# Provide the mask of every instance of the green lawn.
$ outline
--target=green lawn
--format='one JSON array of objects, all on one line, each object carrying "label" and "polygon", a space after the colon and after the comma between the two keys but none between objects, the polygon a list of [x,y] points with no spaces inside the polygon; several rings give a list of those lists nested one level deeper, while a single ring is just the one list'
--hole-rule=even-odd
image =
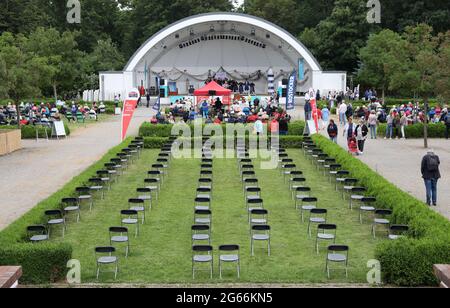
[{"label": "green lawn", "polygon": [[[268,283],[288,283],[365,282],[367,270],[366,262],[374,257],[374,249],[378,241],[371,238],[370,225],[359,225],[358,212],[349,210],[348,205],[322,175],[316,171],[299,150],[290,150],[289,154],[304,173],[313,195],[319,198],[319,206],[329,210],[328,221],[338,225],[338,243],[350,245],[349,279],[346,279],[343,271],[332,272],[332,279],[328,280],[324,271],[325,259],[324,249],[319,256],[314,252],[314,240],[307,237],[307,223],[301,223],[299,212],[295,210],[288,188],[278,170],[261,170],[255,162],[256,171],[262,190],[262,196],[269,213],[269,221],[272,228],[272,255],[268,258],[264,243],[259,243],[254,257],[250,256],[249,230],[243,192],[236,159],[214,159],[213,223],[212,243],[216,250],[220,244],[239,244],[241,248],[241,282]],[[191,227],[193,219],[193,203],[200,167],[200,159],[172,160],[168,179],[164,184],[159,201],[148,215],[146,224],[142,227],[140,237],[132,239],[131,256],[125,260],[124,250],[119,249],[120,271],[117,282],[130,283],[197,283],[238,282],[235,270],[225,271],[223,281],[218,278],[217,250],[215,254],[215,268],[214,279],[210,281],[208,271],[198,273],[194,282],[191,275]],[[109,244],[108,227],[120,225],[119,210],[127,208],[127,199],[136,196],[135,189],[142,186],[147,171],[156,158],[159,150],[145,150],[140,160],[132,166],[107,195],[105,199],[96,201],[94,211],[83,210],[81,223],[70,223],[65,240],[73,245],[74,252],[73,257],[82,261],[82,283],[95,282],[95,269],[94,246]],[[107,273],[101,276],[99,282],[114,282],[112,275]]]}]

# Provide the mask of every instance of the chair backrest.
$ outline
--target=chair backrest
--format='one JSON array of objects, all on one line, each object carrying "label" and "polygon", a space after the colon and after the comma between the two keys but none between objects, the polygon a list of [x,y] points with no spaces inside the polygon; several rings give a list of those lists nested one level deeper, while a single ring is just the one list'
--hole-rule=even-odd
[{"label": "chair backrest", "polygon": [[207,163],[213,163],[213,159],[207,158],[203,158],[202,161],[202,163],[206,164]]},{"label": "chair backrest", "polygon": [[138,193],[150,193],[153,191],[149,188],[137,188],[136,191]]},{"label": "chair backrest", "polygon": [[135,210],[121,210],[121,215],[126,216],[137,216],[138,214],[139,213]]},{"label": "chair backrest", "polygon": [[250,199],[246,201],[250,204],[263,204],[263,199],[259,198],[254,198],[256,199]]},{"label": "chair backrest", "polygon": [[335,224],[319,224],[318,226],[318,230],[329,230],[327,231],[333,230],[337,230],[337,225]]},{"label": "chair backrest", "polygon": [[252,183],[255,184],[253,183],[258,183],[258,179],[254,178],[246,178],[245,180],[244,178],[244,183],[248,184]]},{"label": "chair backrest", "polygon": [[210,226],[208,225],[192,225],[191,229],[193,232],[204,231],[210,231]]},{"label": "chair backrest", "polygon": [[121,163],[121,159],[119,158],[112,158],[110,161],[116,164],[116,165]]},{"label": "chair backrest", "polygon": [[334,163],[336,160],[333,158],[326,158],[325,161],[325,163]]},{"label": "chair backrest", "polygon": [[342,167],[342,165],[338,164],[331,164],[330,167],[330,169],[338,169]]},{"label": "chair backrest", "polygon": [[318,199],[315,197],[305,197],[307,198],[303,198],[302,201],[305,202],[311,203],[312,202],[318,202]]},{"label": "chair backrest", "polygon": [[157,161],[159,163],[167,163],[168,161],[168,159],[164,158],[158,158]]},{"label": "chair backrest", "polygon": [[90,188],[88,187],[78,187],[74,189],[76,190],[75,191],[78,193],[84,193],[89,194],[90,192]]},{"label": "chair backrest", "polygon": [[333,252],[348,252],[349,250],[349,246],[345,245],[332,245],[328,246],[328,251]]},{"label": "chair backrest", "polygon": [[92,179],[91,177],[88,181],[88,182],[93,183],[102,183],[102,179],[97,177],[93,177]]},{"label": "chair backrest", "polygon": [[32,225],[27,227],[26,229],[28,233],[46,233],[46,227],[43,225]]},{"label": "chair backrest", "polygon": [[295,190],[298,192],[311,192],[311,188],[309,187],[297,187]]},{"label": "chair backrest", "polygon": [[116,248],[111,246],[107,246],[103,247],[97,247],[95,248],[95,252],[98,254],[111,254],[115,252],[116,252]]},{"label": "chair backrest", "polygon": [[293,159],[282,159],[282,161],[281,161],[283,164],[288,163],[293,163]]},{"label": "chair backrest", "polygon": [[211,188],[207,187],[199,187],[198,189],[197,187],[197,192],[200,193],[209,193],[213,190]]},{"label": "chair backrest", "polygon": [[253,215],[268,215],[268,210],[264,209],[253,209],[249,212]]},{"label": "chair backrest", "polygon": [[238,161],[242,164],[250,163],[253,161],[250,159],[241,159]]},{"label": "chair backrest", "polygon": [[202,175],[212,175],[212,171],[208,170],[201,170],[200,173]]},{"label": "chair backrest", "polygon": [[254,169],[254,165],[250,164],[244,164],[243,166],[242,164],[242,169]]},{"label": "chair backrest", "polygon": [[354,184],[358,182],[358,179],[352,178],[348,178],[344,180],[344,183],[347,184]]},{"label": "chair backrest", "polygon": [[388,216],[392,215],[393,211],[389,209],[376,209],[375,211],[375,215],[382,216]]},{"label": "chair backrest", "polygon": [[199,183],[212,183],[212,179],[208,178],[200,178],[199,181]]},{"label": "chair backrest", "polygon": [[198,196],[196,199],[195,197],[195,203],[208,203],[210,202],[210,198],[202,197],[199,198]]},{"label": "chair backrest", "polygon": [[229,252],[234,251],[239,251],[240,249],[239,245],[235,245],[231,244],[232,245],[220,245],[219,247],[219,251],[225,251]]},{"label": "chair backrest", "polygon": [[255,174],[255,171],[242,171],[242,175],[245,176],[255,176],[256,172]]},{"label": "chair backrest", "polygon": [[56,216],[63,217],[63,212],[60,210],[55,209],[53,210],[47,210],[44,212],[45,216]]},{"label": "chair backrest", "polygon": [[407,225],[391,225],[390,227],[390,231],[396,233],[401,233],[408,232],[409,230],[409,226]]},{"label": "chair backrest", "polygon": [[148,178],[144,180],[144,183],[159,183],[157,179],[155,178]]},{"label": "chair backrest", "polygon": [[282,159],[284,158],[287,158],[288,156],[288,154],[286,153],[280,153],[279,152],[278,157]]},{"label": "chair backrest", "polygon": [[290,174],[292,176],[296,176],[303,175],[303,172],[302,171],[294,170],[295,171],[291,171]]},{"label": "chair backrest", "polygon": [[246,192],[251,193],[259,193],[261,192],[261,188],[259,187],[247,187],[246,190]]},{"label": "chair backrest", "polygon": [[128,233],[128,228],[124,227],[110,227],[109,230],[110,233]]},{"label": "chair backrest", "polygon": [[366,192],[367,190],[367,188],[363,187],[354,187],[350,190],[353,192]]},{"label": "chair backrest", "polygon": [[66,204],[71,204],[78,203],[78,199],[77,198],[69,197],[67,198],[63,198],[61,201],[61,203]]},{"label": "chair backrest", "polygon": [[212,211],[210,210],[195,210],[195,215],[210,215],[208,216],[212,215]]},{"label": "chair backrest", "polygon": [[192,248],[193,252],[211,252],[213,251],[213,247],[209,245],[194,245]]},{"label": "chair backrest", "polygon": [[344,175],[349,175],[350,173],[349,171],[345,170],[339,170],[338,172],[337,170],[337,175],[341,176]]},{"label": "chair backrest", "polygon": [[155,175],[159,176],[161,175],[161,171],[157,170],[151,170],[146,173],[151,176],[157,176]]},{"label": "chair backrest", "polygon": [[361,202],[364,203],[372,203],[376,202],[376,198],[374,197],[365,197],[361,199]]},{"label": "chair backrest", "polygon": [[251,227],[253,231],[270,231],[271,229],[272,228],[268,225],[254,225]]},{"label": "chair backrest", "polygon": [[300,177],[295,177],[297,178],[292,178],[291,181],[294,182],[305,182],[306,180],[306,178]]},{"label": "chair backrest", "polygon": [[109,169],[115,168],[116,166],[116,164],[114,163],[105,163],[104,166]]},{"label": "chair backrest", "polygon": [[296,164],[286,164],[282,166],[282,168],[287,169],[292,169],[297,167]]},{"label": "chair backrest", "polygon": [[212,169],[213,167],[213,165],[211,164],[201,164],[201,168],[204,169]]},{"label": "chair backrest", "polygon": [[327,209],[319,209],[315,208],[317,209],[311,209],[310,212],[311,215],[315,214],[318,215],[322,215],[327,214],[328,210],[327,212]]},{"label": "chair backrest", "polygon": [[165,166],[162,164],[152,164],[152,168],[157,169],[163,168]]},{"label": "chair backrest", "polygon": [[128,201],[129,204],[143,204],[144,202],[144,200],[142,199],[134,198],[130,198]]}]

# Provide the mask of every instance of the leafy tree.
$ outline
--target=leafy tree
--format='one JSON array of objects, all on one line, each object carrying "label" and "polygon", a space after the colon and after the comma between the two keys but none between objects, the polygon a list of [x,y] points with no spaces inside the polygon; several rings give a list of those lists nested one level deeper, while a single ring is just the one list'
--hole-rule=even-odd
[{"label": "leafy tree", "polygon": [[300,37],[303,42],[321,62],[322,66],[326,69],[337,70],[345,70],[349,72],[354,71],[357,66],[358,60],[359,49],[364,46],[369,34],[377,28],[366,21],[367,14],[366,1],[362,0],[336,0],[334,8],[330,16],[321,22],[314,28],[305,30]]},{"label": "leafy tree", "polygon": [[[39,96],[41,93],[39,85],[42,79],[52,71],[48,63],[48,59],[28,53],[23,46],[28,42],[26,38],[22,36],[15,36],[11,33],[5,31],[0,37],[0,81],[0,96],[7,97],[13,100],[17,107],[17,114],[19,114],[18,104],[21,98],[28,97]],[[20,120],[18,124],[20,128]]]},{"label": "leafy tree", "polygon": [[390,30],[384,30],[376,34],[372,34],[369,38],[366,46],[361,49],[359,55],[361,63],[361,66],[358,72],[358,78],[366,83],[376,87],[382,90],[382,97],[384,101],[385,91],[390,88],[393,73],[400,67],[404,65],[407,60],[406,49],[407,49],[406,42],[400,35]]},{"label": "leafy tree", "polygon": [[29,38],[25,45],[27,51],[39,57],[46,58],[51,69],[47,79],[42,81],[45,83],[40,85],[43,89],[46,86],[51,86],[56,101],[58,97],[58,88],[64,91],[73,89],[74,82],[80,71],[80,59],[85,55],[77,49],[76,37],[80,33],[67,31],[63,33],[59,33],[56,29],[52,28],[47,29],[39,28],[30,34]]}]

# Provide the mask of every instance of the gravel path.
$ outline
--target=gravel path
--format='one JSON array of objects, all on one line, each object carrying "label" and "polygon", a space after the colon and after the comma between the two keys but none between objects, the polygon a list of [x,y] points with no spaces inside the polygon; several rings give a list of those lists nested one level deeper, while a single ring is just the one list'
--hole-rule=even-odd
[{"label": "gravel path", "polygon": [[[51,195],[61,188],[74,177],[101,158],[108,150],[120,143],[120,117],[115,117],[110,120],[89,126],[85,128],[79,128],[67,139],[45,141],[23,140],[23,149],[9,155],[0,157],[0,185],[2,192],[0,203],[0,231],[8,225],[23,215],[38,203]],[[143,122],[150,119],[151,109],[141,108],[136,110],[135,114],[128,131],[128,135],[137,135],[139,127]]]}]

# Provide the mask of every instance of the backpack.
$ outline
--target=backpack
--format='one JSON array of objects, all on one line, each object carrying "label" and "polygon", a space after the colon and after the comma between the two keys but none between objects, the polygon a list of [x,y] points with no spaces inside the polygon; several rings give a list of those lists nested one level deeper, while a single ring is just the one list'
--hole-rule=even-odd
[{"label": "backpack", "polygon": [[427,171],[431,172],[438,171],[439,169],[439,161],[438,157],[434,155],[430,155],[428,158],[427,163]]},{"label": "backpack", "polygon": [[368,127],[365,125],[363,125],[362,128],[362,134],[365,138],[368,134]]}]

